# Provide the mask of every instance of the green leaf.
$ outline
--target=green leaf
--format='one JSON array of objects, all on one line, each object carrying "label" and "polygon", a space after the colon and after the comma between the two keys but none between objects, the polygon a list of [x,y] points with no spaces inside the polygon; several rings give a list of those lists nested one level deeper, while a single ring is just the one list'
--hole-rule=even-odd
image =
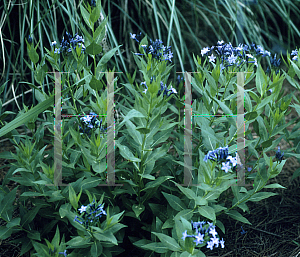
[{"label": "green leaf", "polygon": [[222,110],[223,110],[225,116],[226,115],[231,115],[233,114],[231,110],[227,107],[225,103],[221,101],[214,97],[213,100],[218,103]]},{"label": "green leaf", "polygon": [[136,128],[136,131],[137,129],[140,133],[144,134],[146,134],[150,133],[150,128],[140,127]]},{"label": "green leaf", "polygon": [[[90,16],[90,18],[91,22],[96,23],[100,17],[100,12],[101,10],[98,6],[94,8]],[[102,1],[97,1],[97,4],[101,2]]]},{"label": "green leaf", "polygon": [[161,185],[162,183],[171,178],[174,178],[171,176],[160,176],[162,177],[157,177],[159,178],[155,179],[155,181],[148,182],[145,186],[145,188],[140,191],[145,191],[151,188],[155,188]]},{"label": "green leaf", "polygon": [[180,257],[181,253],[177,252],[173,252],[170,257]]},{"label": "green leaf", "polygon": [[4,240],[10,237],[12,233],[12,228],[9,228],[2,226],[0,228],[0,239],[3,240]]},{"label": "green leaf", "polygon": [[126,123],[126,125],[128,133],[136,143],[140,146],[142,146],[142,137],[140,133],[136,130],[136,126],[129,120],[127,120]]},{"label": "green leaf", "polygon": [[182,185],[177,184],[178,188],[184,193],[187,198],[192,199],[194,200],[196,197],[196,196],[195,192],[191,189],[184,187],[180,186]]},{"label": "green leaf", "polygon": [[259,104],[261,101],[257,94],[255,92],[249,91],[249,94],[256,103]]},{"label": "green leaf", "polygon": [[29,49],[28,54],[30,58],[30,59],[35,65],[39,60],[39,56],[36,51],[34,47],[31,47],[31,49]]},{"label": "green leaf", "polygon": [[12,217],[13,207],[13,203],[16,197],[16,192],[18,188],[18,186],[17,186],[10,192],[6,195],[5,196],[0,203],[0,217],[3,217],[5,220],[10,221]]},{"label": "green leaf", "polygon": [[262,139],[263,142],[267,140],[268,138],[268,133],[266,127],[265,127],[263,118],[260,116],[258,116],[256,120],[258,122],[259,128],[259,134]]},{"label": "green leaf", "polygon": [[151,153],[148,157],[144,163],[145,166],[148,162],[150,162],[155,161],[159,159],[164,157],[166,155],[171,143],[170,141],[170,143],[166,145],[165,143],[163,146],[162,146],[158,148],[151,152]]},{"label": "green leaf", "polygon": [[262,143],[261,146],[264,148],[270,147],[272,144],[274,140],[271,138],[270,139]]},{"label": "green leaf", "polygon": [[136,215],[136,217],[140,217],[138,216],[145,210],[145,206],[143,205],[134,205],[133,204],[132,209]]},{"label": "green leaf", "polygon": [[101,256],[102,252],[103,252],[103,248],[100,242],[97,241],[93,243],[91,249],[91,253],[92,257],[96,257]]},{"label": "green leaf", "polygon": [[195,199],[195,204],[198,205],[206,205],[208,202],[206,199],[201,196],[197,196]]},{"label": "green leaf", "polygon": [[91,29],[93,29],[90,23],[90,15],[87,10],[82,6],[84,5],[80,5],[80,8],[81,14],[87,26]]},{"label": "green leaf", "polygon": [[74,209],[77,210],[78,206],[78,202],[77,199],[76,194],[71,184],[68,188],[69,188],[69,200]]},{"label": "green leaf", "polygon": [[160,240],[169,250],[174,251],[180,251],[181,249],[181,248],[174,238],[168,236],[162,233],[152,232],[150,232],[157,236]]},{"label": "green leaf", "polygon": [[186,209],[187,209],[187,208],[181,200],[181,199],[176,196],[162,192],[162,193],[167,200],[170,205],[174,210],[179,211]]},{"label": "green leaf", "polygon": [[118,46],[112,49],[103,55],[99,62],[98,61],[97,68],[99,67],[99,68],[107,63],[115,53],[121,45],[119,46]]},{"label": "green leaf", "polygon": [[159,242],[154,242],[156,243],[151,243],[140,247],[142,247],[142,248],[154,251],[158,253],[164,253],[168,252],[168,249],[163,243]]},{"label": "green leaf", "polygon": [[22,245],[20,255],[21,256],[27,252],[32,249],[33,245],[32,247],[32,243],[30,239],[26,237],[22,237],[24,238],[20,238],[19,241],[21,244]]},{"label": "green leaf", "polygon": [[145,178],[151,180],[155,180],[155,177],[149,174],[137,174],[143,178]]},{"label": "green leaf", "polygon": [[[13,120],[2,128],[0,130],[0,137],[1,137],[7,134],[14,129],[21,126],[21,125],[25,124],[36,117],[41,113],[54,104],[54,99],[55,95],[53,95],[41,103],[29,110],[28,112],[21,115]],[[68,87],[68,88],[62,91],[62,94],[70,90],[73,87]]]},{"label": "green leaf", "polygon": [[138,158],[134,157],[134,156],[130,149],[126,146],[119,144],[119,142],[117,141],[115,141],[116,146],[119,148],[121,156],[128,160],[135,162],[140,162],[142,161]]},{"label": "green leaf", "polygon": [[121,125],[125,124],[124,123],[130,119],[137,117],[140,117],[145,118],[145,116],[140,112],[134,109],[131,109],[133,110],[129,111],[125,117],[121,114],[123,116],[123,120],[119,125],[121,128]]},{"label": "green leaf", "polygon": [[27,233],[27,237],[31,239],[40,241],[41,240],[40,237],[40,233],[37,231],[32,230],[28,232]]},{"label": "green leaf", "polygon": [[83,181],[81,187],[82,185],[82,190],[93,188],[99,185],[102,179],[100,178],[91,177],[89,178],[88,178],[84,180]]},{"label": "green leaf", "polygon": [[300,71],[297,65],[292,61],[291,62],[292,66],[294,69],[294,70],[296,73],[298,77],[299,80],[300,78]]},{"label": "green leaf", "polygon": [[217,220],[216,219],[215,211],[212,207],[208,206],[201,206],[197,208],[199,209],[198,210],[200,214],[201,215],[213,221]]},{"label": "green leaf", "polygon": [[101,35],[105,35],[105,33],[101,33],[105,28],[106,23],[107,25],[108,18],[106,17],[97,28],[94,34],[94,37],[93,38],[97,44],[101,44],[99,43],[103,40],[103,36]]},{"label": "green leaf", "polygon": [[21,226],[26,228],[29,223],[32,222],[35,217],[39,211],[40,210],[40,206],[36,206],[36,207],[29,211],[22,217],[21,218]]},{"label": "green leaf", "polygon": [[238,211],[234,210],[228,210],[230,211],[225,211],[225,213],[229,216],[234,219],[242,222],[246,224],[252,225],[246,218],[241,215]]},{"label": "green leaf", "polygon": [[95,76],[93,75],[91,80],[89,84],[89,86],[93,89],[97,91],[100,91],[103,87],[103,85],[101,81],[97,80]]},{"label": "green leaf", "polygon": [[17,218],[15,218],[11,220],[11,221],[7,223],[6,227],[8,228],[20,225],[21,218],[19,217]]},{"label": "green leaf", "polygon": [[93,234],[96,239],[100,241],[104,241],[109,242],[115,245],[118,245],[117,241],[115,237],[111,232],[105,231],[105,232],[101,234],[99,233],[95,233]]},{"label": "green leaf", "polygon": [[258,115],[256,111],[252,111],[254,112],[249,112],[245,114],[245,119],[248,121],[256,119],[256,118]]},{"label": "green leaf", "polygon": [[85,36],[85,44],[88,45],[93,41],[93,38],[90,34],[86,29],[82,23],[79,24],[81,29],[83,32]]},{"label": "green leaf", "polygon": [[258,92],[259,92],[261,96],[264,94],[264,89],[266,82],[266,76],[261,66],[259,66],[258,70],[257,68],[256,77],[256,87]]},{"label": "green leaf", "polygon": [[97,42],[93,41],[92,41],[90,45],[86,47],[86,50],[85,51],[87,54],[96,55],[102,52],[102,46],[101,46],[95,43]]},{"label": "green leaf", "polygon": [[90,242],[90,238],[84,238],[80,236],[77,236],[71,239],[71,240],[67,242],[67,245],[72,246],[72,248],[86,248],[90,246],[89,244]]},{"label": "green leaf", "polygon": [[278,195],[278,193],[266,192],[258,192],[254,194],[248,201],[257,202],[275,195]]},{"label": "green leaf", "polygon": [[32,197],[35,196],[43,196],[43,194],[38,192],[25,192],[20,196],[28,196]]},{"label": "green leaf", "polygon": [[56,231],[56,232],[51,242],[52,245],[57,246],[60,244],[60,234],[58,225],[57,224]]},{"label": "green leaf", "polygon": [[272,184],[264,186],[264,188],[277,188],[286,189],[286,187],[279,185],[281,184],[275,183],[273,184]]}]

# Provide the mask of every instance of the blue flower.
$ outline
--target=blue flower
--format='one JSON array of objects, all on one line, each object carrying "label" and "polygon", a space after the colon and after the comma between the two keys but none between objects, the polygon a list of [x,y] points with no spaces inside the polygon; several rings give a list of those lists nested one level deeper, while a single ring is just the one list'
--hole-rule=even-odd
[{"label": "blue flower", "polygon": [[31,36],[28,36],[28,43],[31,44],[32,44],[33,40]]},{"label": "blue flower", "polygon": [[228,156],[227,159],[229,159],[230,163],[234,166],[232,167],[235,167],[237,163],[236,157]]},{"label": "blue flower", "polygon": [[278,146],[278,149],[276,153],[276,158],[278,161],[282,161],[283,159],[284,151],[281,155],[280,146]]},{"label": "blue flower", "polygon": [[81,217],[75,216],[74,222],[75,221],[76,221],[85,226],[86,229],[95,223],[99,222],[99,220],[102,216],[103,215],[107,215],[107,213],[103,210],[104,204],[101,205],[101,204],[96,207],[95,202],[95,200],[93,200],[93,202],[86,206],[82,206],[80,210],[82,214]]},{"label": "blue flower", "polygon": [[187,231],[186,229],[184,233],[183,231],[183,235],[182,240],[184,241],[186,237],[189,237],[189,235],[187,235]]},{"label": "blue flower", "polygon": [[242,227],[241,225],[241,228],[242,232],[241,233],[242,235],[247,233],[247,231],[245,231]]},{"label": "blue flower", "polygon": [[202,244],[204,240],[203,237],[204,239],[204,234],[201,234],[199,233],[195,236],[193,236],[197,239],[193,242],[195,242],[197,247],[198,244]]},{"label": "blue flower", "polygon": [[72,51],[72,47],[75,50],[77,46],[81,47],[81,52],[83,52],[85,51],[84,40],[82,36],[80,36],[76,33],[74,37],[72,37],[72,35],[67,32],[66,33],[66,39],[63,37],[62,41],[60,45],[60,48],[56,48],[57,43],[55,42],[57,41],[53,41],[51,44],[52,47],[55,47],[54,53],[60,54],[61,53],[65,52],[65,51],[69,53],[70,52]]},{"label": "blue flower", "polygon": [[227,59],[229,63],[230,64],[234,64],[236,61],[237,57],[232,54],[229,58],[228,56],[228,59]]},{"label": "blue flower", "polygon": [[91,0],[91,5],[92,7],[96,7],[96,1],[95,0]]},{"label": "blue flower", "polygon": [[225,171],[225,173],[227,173],[229,172],[227,171],[231,169],[230,164],[230,162],[225,162],[227,163],[224,162],[222,163],[223,167],[221,169]]},{"label": "blue flower", "polygon": [[292,56],[297,55],[298,55],[298,50],[296,49],[294,50],[292,50],[291,54]]},{"label": "blue flower", "polygon": [[80,212],[81,213],[86,211],[87,206],[83,206],[83,204],[80,209],[78,209]]},{"label": "blue flower", "polygon": [[208,243],[207,241],[207,248],[211,249],[212,250],[213,250],[214,242],[213,241],[209,241]]},{"label": "blue flower", "polygon": [[214,238],[217,234],[217,231],[216,233],[215,228],[210,228],[210,232],[209,232]]},{"label": "blue flower", "polygon": [[210,50],[209,47],[205,47],[207,48],[204,48],[201,50],[201,54],[202,56],[207,54]]},{"label": "blue flower", "polygon": [[[153,59],[156,59],[160,61],[168,61],[172,62],[171,59],[173,58],[173,54],[171,51],[171,46],[167,47],[164,46],[162,41],[159,39],[157,39],[154,41],[153,42],[151,38],[149,46],[145,45],[141,45],[144,51],[144,53],[133,53],[136,55],[144,56],[144,55],[148,56],[148,54],[151,54]],[[130,38],[136,40],[139,44],[139,39],[141,35],[141,33],[140,31],[140,35],[138,35],[130,33]]]},{"label": "blue flower", "polygon": [[[217,236],[217,233],[215,229],[216,226],[209,222],[208,221],[206,226],[205,223],[207,222],[203,221],[199,222],[195,222],[191,221],[194,230],[195,228],[196,230],[196,235],[189,235],[187,234],[187,230],[181,234],[183,234],[182,240],[183,239],[184,241],[186,237],[193,237],[197,240],[192,241],[196,243],[196,246],[203,243],[205,238],[210,235],[211,233],[212,237],[210,237],[211,241],[208,241],[207,244],[207,248],[209,248],[212,250],[215,244],[217,248],[218,247],[220,242],[223,249],[224,247],[224,241],[222,237],[222,241],[219,241],[219,238],[215,237]],[[204,224],[206,228],[207,226],[207,229],[201,226],[203,226]],[[200,227],[200,231],[199,232],[198,227]],[[207,232],[210,231],[209,233]]]},{"label": "blue flower", "polygon": [[59,252],[59,254],[62,254],[66,257],[67,255],[67,250],[64,250],[64,252]]},{"label": "blue flower", "polygon": [[216,57],[212,54],[213,55],[209,56],[209,62],[215,62]]},{"label": "blue flower", "polygon": [[222,240],[219,241],[221,245],[222,248],[226,247],[224,245],[225,242],[222,237]]},{"label": "blue flower", "polygon": [[211,240],[213,245],[214,243],[217,248],[219,245],[219,238],[216,237],[212,237]]}]

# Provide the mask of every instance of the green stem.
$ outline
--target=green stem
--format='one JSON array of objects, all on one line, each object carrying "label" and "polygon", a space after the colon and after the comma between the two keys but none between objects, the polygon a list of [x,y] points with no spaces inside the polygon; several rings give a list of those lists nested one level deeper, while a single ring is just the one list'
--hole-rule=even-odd
[{"label": "green stem", "polygon": [[[144,134],[144,136],[142,144],[141,162],[141,163],[139,171],[141,175],[141,172],[143,175],[145,167],[144,166],[144,159],[143,161],[144,154],[145,148],[144,150],[146,138],[146,134]],[[138,198],[139,204],[141,203],[141,199],[140,194],[141,190],[144,186],[143,184],[142,177],[138,178],[137,177],[135,178],[139,180],[138,187]],[[146,128],[148,128],[148,125],[150,117],[150,113],[152,109],[152,97],[151,95],[150,101],[150,105],[149,105],[147,117]]]}]

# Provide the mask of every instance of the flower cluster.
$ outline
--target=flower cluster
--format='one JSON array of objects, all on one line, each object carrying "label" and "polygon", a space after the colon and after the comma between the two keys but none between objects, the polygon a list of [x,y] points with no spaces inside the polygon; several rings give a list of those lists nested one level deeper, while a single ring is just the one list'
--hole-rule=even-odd
[{"label": "flower cluster", "polygon": [[33,40],[31,36],[28,36],[28,43],[31,44],[32,44]]},{"label": "flower cluster", "polygon": [[105,211],[103,210],[104,204],[101,205],[101,204],[96,207],[95,202],[95,200],[92,200],[94,201],[86,206],[82,205],[80,209],[78,209],[82,215],[80,217],[76,215],[74,219],[74,221],[76,221],[79,223],[84,225],[86,229],[91,225],[95,224],[99,221],[102,216],[103,215],[107,215]]},{"label": "flower cluster", "polygon": [[[205,154],[204,160],[206,163],[208,159],[210,159],[219,162],[222,162],[222,167],[223,166],[221,169],[228,173],[228,169],[229,171],[231,168],[230,164],[232,164],[232,167],[235,167],[237,165],[237,161],[236,157],[234,157],[228,154],[228,146],[224,147],[225,148],[219,147],[218,149],[211,151],[210,150],[206,156]],[[223,163],[222,161],[226,160]]]},{"label": "flower cluster", "polygon": [[276,156],[275,156],[278,161],[282,161],[283,159],[284,153],[284,151],[281,155],[280,146],[278,146],[278,150],[276,152]]},{"label": "flower cluster", "polygon": [[71,46],[75,51],[77,44],[80,48],[81,45],[81,52],[83,52],[85,50],[84,41],[83,37],[78,35],[77,32],[73,38],[67,31],[66,34],[66,39],[63,37],[62,41],[60,45],[60,48],[56,48],[57,42],[55,41],[54,40],[51,44],[51,46],[55,48],[54,53],[60,54],[61,53],[66,52],[64,51],[70,52],[72,51]]},{"label": "flower cluster", "polygon": [[194,243],[195,241],[196,245],[204,243],[204,237],[212,235],[212,237],[210,237],[210,241],[207,241],[207,248],[213,249],[213,246],[218,247],[220,243],[222,248],[226,247],[224,246],[225,240],[224,242],[223,237],[220,241],[218,237],[215,236],[218,234],[215,229],[215,227],[212,223],[208,222],[205,226],[206,221],[195,222],[191,221],[192,225],[195,230],[196,235],[188,235],[186,230],[182,233],[183,235],[182,240],[184,240],[188,237],[195,238]]},{"label": "flower cluster", "polygon": [[95,118],[100,115],[98,115],[92,111],[86,116],[79,119],[84,122],[83,125],[83,127],[79,126],[79,129],[81,133],[86,133],[89,137],[91,133],[91,129],[96,128],[100,128],[101,133],[105,133],[105,131],[109,128],[105,128],[105,130],[102,126],[102,117],[100,121]]},{"label": "flower cluster", "polygon": [[295,56],[291,59],[294,61],[297,61],[298,59],[298,50],[296,49],[292,51],[291,56]]},{"label": "flower cluster", "polygon": [[[271,56],[271,53],[268,51],[263,49],[263,47],[254,43],[250,44],[250,47],[246,44],[240,44],[236,47],[233,47],[231,43],[225,44],[224,45],[224,41],[218,41],[216,46],[206,47],[201,50],[201,55],[204,56],[204,55],[208,56],[210,62],[215,62],[216,56],[221,58],[221,68],[222,70],[230,66],[236,65],[234,66],[240,67],[244,63],[254,63],[255,66],[257,66],[257,57],[261,56],[262,57],[266,57],[266,56],[270,57],[271,67],[278,68],[280,64],[280,59],[276,60],[276,53],[273,59]],[[270,67],[268,67],[267,72],[270,72]],[[217,54],[214,57],[213,51]],[[277,68],[276,74],[279,72]]]},{"label": "flower cluster", "polygon": [[[165,84],[161,81],[160,84],[161,85],[161,89],[158,91],[157,96],[159,96],[163,91],[163,96],[167,96],[168,97],[172,94],[177,94],[176,88],[175,90],[171,85],[171,89],[167,89],[167,85]],[[143,85],[147,88],[142,92],[145,93],[145,95],[148,89],[147,84],[146,86],[146,82],[141,82],[141,85]],[[153,80],[153,76],[150,81],[151,84]]]},{"label": "flower cluster", "polygon": [[[151,57],[161,61],[165,61],[170,60],[168,61],[172,62],[171,59],[173,58],[173,54],[171,51],[171,46],[166,47],[164,46],[162,41],[158,39],[157,39],[154,41],[153,42],[150,38],[150,45],[142,45],[140,46],[144,49],[144,53],[147,55],[150,54],[153,56]],[[141,34],[138,36],[135,34],[130,33],[130,38],[136,40],[139,44],[140,42],[138,38],[139,38]],[[141,55],[143,56],[145,54],[135,53],[135,55]]]},{"label": "flower cluster", "polygon": [[92,7],[96,7],[96,1],[95,0],[91,0],[91,5]]}]

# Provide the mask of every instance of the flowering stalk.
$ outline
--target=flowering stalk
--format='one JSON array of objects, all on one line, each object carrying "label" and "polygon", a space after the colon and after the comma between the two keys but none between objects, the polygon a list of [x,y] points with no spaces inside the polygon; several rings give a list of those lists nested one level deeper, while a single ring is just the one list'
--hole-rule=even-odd
[{"label": "flowering stalk", "polygon": [[103,210],[104,204],[101,205],[101,204],[96,207],[95,202],[95,200],[92,200],[94,201],[86,206],[82,205],[80,209],[77,209],[80,211],[81,215],[79,216],[76,215],[74,219],[74,220],[84,226],[88,231],[88,228],[91,233],[92,231],[91,226],[94,226],[98,224],[102,215],[107,215],[107,213]]},{"label": "flowering stalk", "polygon": [[[192,247],[192,249],[188,249],[190,253],[193,253],[195,246],[198,246],[200,243],[200,247],[201,247],[205,245],[205,240],[207,243],[207,248],[213,250],[213,246],[218,247],[219,243],[223,249],[225,246],[224,244],[225,242],[222,237],[222,240],[219,240],[219,237],[216,237],[218,234],[215,229],[216,226],[209,222],[206,223],[205,221],[195,222],[191,221],[193,227],[193,231],[195,228],[194,234],[190,235],[187,234],[187,230],[186,230],[181,234],[183,235],[182,240],[186,242],[185,243],[186,248],[191,248],[188,245],[188,241],[187,243],[186,238],[195,238],[194,243],[195,243]],[[212,236],[211,238],[209,234],[213,235]]]}]

